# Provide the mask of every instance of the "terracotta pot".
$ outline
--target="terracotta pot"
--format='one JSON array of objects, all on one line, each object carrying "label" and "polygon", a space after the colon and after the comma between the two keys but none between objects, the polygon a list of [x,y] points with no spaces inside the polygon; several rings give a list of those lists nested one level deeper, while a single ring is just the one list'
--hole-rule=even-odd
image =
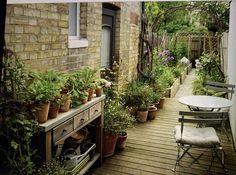
[{"label": "terracotta pot", "polygon": [[118,150],[124,150],[125,149],[125,145],[127,138],[127,133],[124,133],[124,135],[119,135],[117,139],[116,146]]},{"label": "terracotta pot", "polygon": [[154,106],[152,106],[148,108],[148,120],[154,120],[156,118],[157,114],[157,108]]},{"label": "terracotta pot", "polygon": [[84,104],[86,104],[88,102],[88,98],[84,98],[86,99],[81,99],[81,103]]},{"label": "terracotta pot", "polygon": [[89,89],[88,90],[88,101],[91,101],[93,97],[94,91],[95,90],[91,88]]},{"label": "terracotta pot", "polygon": [[104,133],[103,140],[103,156],[106,157],[112,156],[114,153],[117,140],[117,137],[119,136],[108,134],[109,133]]},{"label": "terracotta pot", "polygon": [[39,123],[43,123],[47,121],[48,117],[50,102],[47,102],[43,103],[36,103],[34,104],[35,114],[36,118]]},{"label": "terracotta pot", "polygon": [[164,104],[165,98],[161,98],[158,105],[158,108],[163,108]]},{"label": "terracotta pot", "polygon": [[97,88],[95,89],[96,97],[100,97],[102,95],[103,91],[103,89],[101,88]]},{"label": "terracotta pot", "polygon": [[67,100],[65,100],[65,102],[60,105],[59,111],[61,112],[65,112],[69,111],[71,103],[71,99],[69,96]]},{"label": "terracotta pot", "polygon": [[158,108],[159,104],[159,102],[153,102],[152,104],[157,108]]},{"label": "terracotta pot", "polygon": [[137,121],[142,122],[143,123],[147,121],[148,111],[137,111]]},{"label": "terracotta pot", "polygon": [[56,118],[58,115],[60,106],[50,105],[49,112],[48,116],[50,117],[48,118]]}]

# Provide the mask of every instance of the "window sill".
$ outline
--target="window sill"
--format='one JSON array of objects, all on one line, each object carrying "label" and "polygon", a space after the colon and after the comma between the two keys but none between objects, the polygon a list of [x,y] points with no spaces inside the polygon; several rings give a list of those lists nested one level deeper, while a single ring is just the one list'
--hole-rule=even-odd
[{"label": "window sill", "polygon": [[68,40],[68,48],[79,48],[88,47],[88,40],[84,39],[76,40],[77,39],[71,40],[72,39]]}]

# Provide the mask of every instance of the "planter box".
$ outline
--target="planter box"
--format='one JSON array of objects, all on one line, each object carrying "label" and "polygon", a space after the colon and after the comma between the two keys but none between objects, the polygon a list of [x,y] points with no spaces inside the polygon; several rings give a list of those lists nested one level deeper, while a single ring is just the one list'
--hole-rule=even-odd
[{"label": "planter box", "polygon": [[180,78],[177,78],[169,89],[168,87],[165,95],[165,97],[169,98],[173,98],[177,92],[179,88],[180,84]]},{"label": "planter box", "polygon": [[185,80],[188,73],[188,68],[186,66],[180,77],[180,83],[183,84],[184,80]]},{"label": "planter box", "polygon": [[190,63],[187,67],[187,74],[189,74],[192,69],[192,63]]}]

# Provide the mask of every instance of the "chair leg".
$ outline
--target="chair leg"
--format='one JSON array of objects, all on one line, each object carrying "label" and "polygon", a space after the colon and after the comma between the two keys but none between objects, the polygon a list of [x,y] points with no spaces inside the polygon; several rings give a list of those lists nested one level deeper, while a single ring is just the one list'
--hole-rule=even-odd
[{"label": "chair leg", "polygon": [[[220,148],[212,149],[212,160],[210,165],[208,169],[208,171],[210,171],[215,159],[216,158],[217,158],[221,165],[225,173],[229,172],[228,171],[225,166],[224,163],[225,165],[225,153],[222,147],[218,147]],[[221,159],[218,155],[218,151],[220,150],[221,152]]]},{"label": "chair leg", "polygon": [[174,173],[176,170],[176,168],[179,163],[180,157],[179,159],[180,153],[180,147],[178,145],[178,152],[176,160],[175,166],[172,170]]},{"label": "chair leg", "polygon": [[[197,160],[203,155],[203,153],[201,154],[197,157],[196,158],[188,152],[190,148],[191,147],[184,149],[184,147],[182,146],[178,146],[178,154],[177,156],[175,165],[174,169],[171,170],[174,172],[176,171],[177,164],[178,166],[180,161],[184,156],[186,154],[188,154],[193,160],[189,166],[189,167],[192,166],[196,161],[199,165],[201,163]],[[184,150],[183,151],[183,152],[180,157],[180,149]]]}]

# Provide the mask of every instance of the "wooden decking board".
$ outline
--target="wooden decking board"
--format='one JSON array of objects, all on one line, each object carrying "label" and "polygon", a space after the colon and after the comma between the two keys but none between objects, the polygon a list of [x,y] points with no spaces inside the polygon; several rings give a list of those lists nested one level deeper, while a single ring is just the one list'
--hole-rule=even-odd
[{"label": "wooden decking board", "polygon": [[[158,109],[158,115],[156,119],[152,121],[148,121],[145,123],[138,123],[132,128],[128,130],[128,137],[125,150],[121,152],[117,152],[114,156],[105,159],[102,167],[96,169],[90,174],[99,175],[137,175],[174,175],[178,174],[183,175],[188,175],[192,174],[199,175],[203,175],[207,174],[206,168],[209,166],[211,159],[211,153],[206,150],[200,160],[201,165],[193,164],[191,168],[189,165],[193,159],[188,156],[184,157],[177,168],[175,173],[171,171],[175,164],[177,153],[177,148],[173,134],[173,130],[176,125],[179,125],[178,120],[179,116],[178,111],[183,110],[189,111],[187,107],[179,103],[175,97],[170,99],[166,99],[165,104],[163,109]],[[232,141],[229,142],[223,132],[218,133],[227,156],[225,161],[228,174],[232,175],[236,175],[236,154],[233,149]],[[217,159],[216,159],[211,170],[211,174],[214,175],[223,174],[223,170]],[[202,150],[195,149],[190,151],[195,155],[202,153]],[[231,133],[229,135],[231,139]]]},{"label": "wooden decking board", "polygon": [[[172,167],[168,166],[164,166],[157,163],[149,162],[148,163],[140,159],[138,159],[142,162],[137,162],[133,160],[130,161],[130,159],[129,157],[124,160],[123,158],[122,160],[120,156],[119,159],[112,158],[112,160],[114,161],[108,163],[114,164],[112,162],[117,165],[119,163],[122,169],[123,167],[128,168],[133,168],[139,171],[136,173],[145,174],[143,175],[150,174],[157,174],[155,173],[162,174],[173,174],[172,170],[173,166]],[[181,169],[182,173],[193,174],[188,171],[184,170],[183,172]]]}]

